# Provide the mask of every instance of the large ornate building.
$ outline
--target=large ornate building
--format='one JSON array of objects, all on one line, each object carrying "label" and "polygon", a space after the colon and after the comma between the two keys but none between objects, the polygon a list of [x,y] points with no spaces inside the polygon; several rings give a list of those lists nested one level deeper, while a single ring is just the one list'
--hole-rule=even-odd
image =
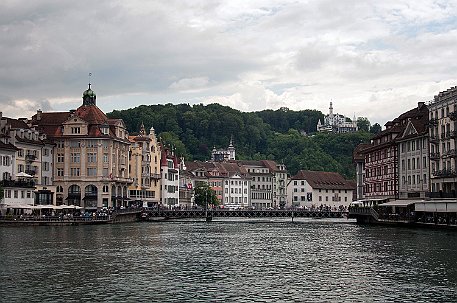
[{"label": "large ornate building", "polygon": [[83,103],[78,109],[67,112],[43,112],[39,110],[32,118],[31,124],[55,143],[53,158],[54,165],[53,169],[54,183],[57,187],[57,205],[64,204],[71,204],[80,206],[87,210],[92,210],[103,207],[127,206],[129,200],[127,187],[134,182],[129,177],[129,145],[128,134],[124,122],[120,119],[110,119],[96,106],[96,93],[89,87],[83,94]]},{"label": "large ornate building", "polygon": [[339,114],[334,114],[333,109],[332,102],[330,102],[329,114],[324,116],[323,124],[319,118],[317,126],[317,131],[320,132],[346,133],[349,132],[356,132],[358,129],[355,117],[352,120],[343,115]]}]

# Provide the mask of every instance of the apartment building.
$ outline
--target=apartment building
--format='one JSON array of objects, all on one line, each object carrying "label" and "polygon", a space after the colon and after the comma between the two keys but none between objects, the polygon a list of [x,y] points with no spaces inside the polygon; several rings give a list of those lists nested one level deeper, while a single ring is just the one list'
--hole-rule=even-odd
[{"label": "apartment building", "polygon": [[307,207],[305,208],[318,207],[324,205],[337,208],[341,206],[348,207],[353,198],[353,194],[356,186],[351,182],[345,179],[339,174],[335,172],[312,171],[300,170],[297,174],[291,177],[287,187],[287,189],[289,200],[288,206],[297,207]]},{"label": "apartment building", "polygon": [[436,198],[456,198],[457,180],[456,181],[457,173],[456,167],[457,149],[456,145],[457,129],[456,125],[457,117],[457,87],[452,87],[447,90],[439,93],[428,105],[429,113],[429,145],[431,168],[431,192],[430,196]]}]

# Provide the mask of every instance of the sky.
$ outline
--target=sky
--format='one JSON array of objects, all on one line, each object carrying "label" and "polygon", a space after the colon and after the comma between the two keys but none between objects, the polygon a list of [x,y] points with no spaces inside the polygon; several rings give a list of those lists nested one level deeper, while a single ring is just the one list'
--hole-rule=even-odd
[{"label": "sky", "polygon": [[182,103],[197,104],[217,103],[244,111],[255,111],[285,107],[294,110],[313,109],[328,113],[329,102],[333,102],[334,112],[349,116],[366,117],[373,123],[383,124],[442,91],[457,85],[457,1],[401,0],[366,1],[344,0],[295,1],[276,0],[185,1],[181,0],[145,1],[133,0],[125,1],[1,0],[0,5],[0,111],[7,117],[29,117],[39,109],[46,111],[68,111],[82,104],[82,94],[90,80],[97,95],[97,105],[105,112],[148,104]]}]

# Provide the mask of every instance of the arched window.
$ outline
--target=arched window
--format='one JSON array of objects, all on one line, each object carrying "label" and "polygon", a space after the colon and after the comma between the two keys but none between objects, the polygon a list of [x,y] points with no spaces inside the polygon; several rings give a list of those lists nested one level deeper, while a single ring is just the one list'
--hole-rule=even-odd
[{"label": "arched window", "polygon": [[73,194],[80,194],[81,192],[81,190],[79,186],[77,185],[71,185],[68,190],[68,193]]},{"label": "arched window", "polygon": [[97,195],[98,190],[96,186],[94,185],[89,185],[87,186],[86,186],[85,190],[85,194],[88,195]]}]

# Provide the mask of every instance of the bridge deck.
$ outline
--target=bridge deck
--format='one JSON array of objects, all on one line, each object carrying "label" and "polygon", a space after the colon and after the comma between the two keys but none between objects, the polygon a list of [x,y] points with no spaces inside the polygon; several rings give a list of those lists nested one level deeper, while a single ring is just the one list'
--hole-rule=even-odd
[{"label": "bridge deck", "polygon": [[222,209],[212,210],[208,210],[207,213],[203,210],[199,209],[198,210],[192,209],[194,210],[147,210],[143,212],[142,217],[145,221],[151,218],[204,218],[208,216],[213,218],[234,217],[256,218],[267,217],[290,217],[329,218],[342,218],[347,216],[347,212],[339,211],[323,211],[301,210],[226,210]]}]

